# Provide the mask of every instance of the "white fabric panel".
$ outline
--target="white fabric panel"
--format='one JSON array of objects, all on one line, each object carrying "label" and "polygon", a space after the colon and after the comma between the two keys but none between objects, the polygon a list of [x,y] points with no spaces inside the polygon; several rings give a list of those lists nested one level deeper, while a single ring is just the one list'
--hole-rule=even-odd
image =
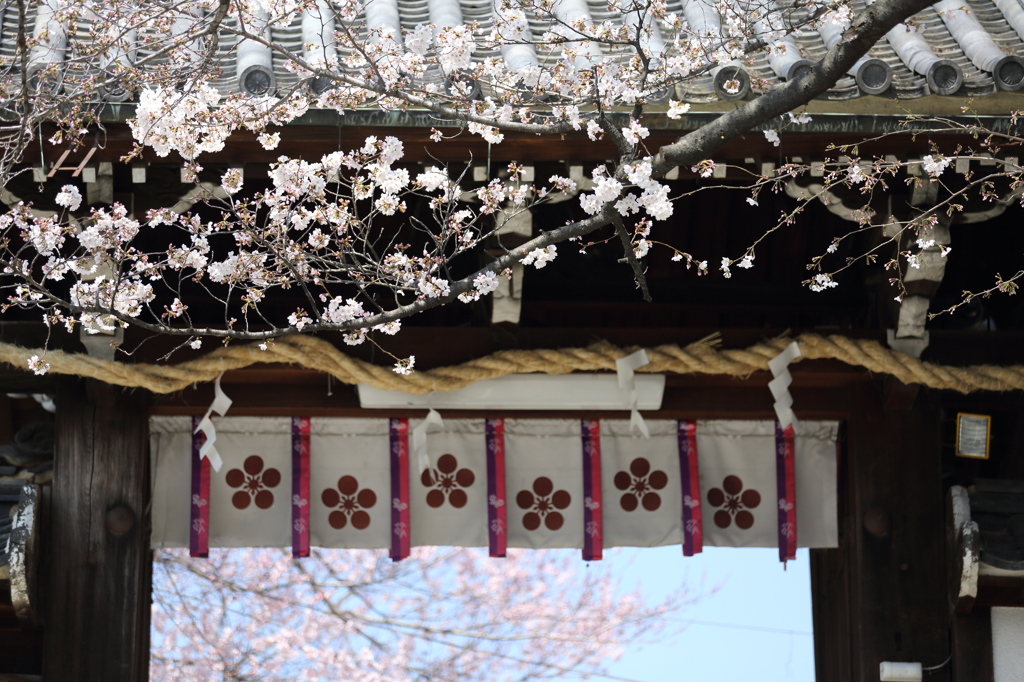
[{"label": "white fabric panel", "polygon": [[[388,419],[315,418],[311,421],[310,492],[311,544],[318,547],[390,547],[391,493]],[[291,420],[287,418],[213,418],[224,466],[220,472],[211,471],[210,546],[288,546],[291,536]],[[579,420],[506,419],[505,427],[508,545],[515,547],[583,547],[583,470]],[[697,424],[705,545],[777,547],[777,495],[774,424],[770,422],[704,421]],[[604,546],[654,546],[681,542],[679,463],[675,421],[649,421],[650,440],[630,434],[628,421],[601,421]],[[424,482],[419,456],[410,451],[410,519],[413,545],[487,546],[486,451],[483,419],[445,421],[445,429],[427,435],[429,466],[439,477]],[[188,547],[191,486],[191,419],[187,417],[153,417],[150,425],[153,480],[153,547]],[[837,545],[835,422],[801,422],[795,439],[798,546],[831,547]],[[260,481],[247,493],[245,463],[253,454],[261,457]],[[715,524],[715,512],[723,512],[730,522],[723,529]],[[726,491],[725,480],[736,476],[741,489]],[[631,511],[622,505],[628,495],[638,502]],[[243,510],[232,502],[236,495],[248,500]],[[277,473],[275,486],[265,473],[272,467]],[[714,488],[722,499],[708,499]]]},{"label": "white fabric panel", "polygon": [[508,547],[548,548],[556,547],[581,548],[583,544],[583,479],[581,429],[579,420],[519,420],[505,419],[507,517],[508,518]]},{"label": "white fabric panel", "polygon": [[191,468],[192,436],[191,431],[192,417],[151,417],[150,422],[150,448],[152,480],[152,527],[151,548],[176,547],[188,547],[190,538]]},{"label": "white fabric panel", "polygon": [[[217,429],[216,447],[225,461],[220,472],[210,471],[210,547],[288,547],[291,539],[291,419],[286,417],[263,418],[251,417],[213,418]],[[239,487],[230,484],[244,481]]]},{"label": "white fabric panel", "polygon": [[[778,547],[778,508],[774,422],[758,421],[698,421],[697,438],[702,496],[704,544],[714,546],[753,547]],[[836,511],[836,464],[835,441],[837,425],[831,422],[800,422],[795,439],[795,463],[797,507],[797,544],[802,547],[835,547],[838,541]]]},{"label": "white fabric panel", "polygon": [[836,443],[838,435],[838,424],[834,422],[800,422],[795,440],[795,470],[797,501],[798,547],[822,548],[838,546],[838,526],[837,487],[838,477]]},{"label": "white fabric panel", "polygon": [[992,644],[995,682],[1024,682],[1024,645],[1024,608],[1004,607],[993,607],[991,611]]},{"label": "white fabric panel", "polygon": [[[417,452],[409,452],[411,545],[487,546],[487,490],[484,419],[476,420],[446,420],[443,430],[429,432],[427,438],[428,469],[422,470]],[[422,420],[409,420],[410,434]]]},{"label": "white fabric panel", "polygon": [[388,419],[352,419],[312,418],[311,423],[310,448],[310,545],[334,548],[390,548],[391,488]]},{"label": "white fabric panel", "polygon": [[601,420],[603,523],[604,546],[656,546],[681,543],[681,486],[675,421],[648,421],[650,439],[631,433],[628,420]]}]

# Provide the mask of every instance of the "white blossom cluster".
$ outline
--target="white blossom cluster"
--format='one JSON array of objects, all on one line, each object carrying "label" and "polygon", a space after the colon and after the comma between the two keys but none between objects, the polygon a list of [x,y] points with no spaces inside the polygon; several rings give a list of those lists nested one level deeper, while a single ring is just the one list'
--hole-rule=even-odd
[{"label": "white blossom cluster", "polygon": [[[652,177],[652,157],[646,157],[627,168],[625,174],[629,184],[625,185],[617,179],[608,176],[604,167],[598,167],[593,171],[594,187],[594,194],[580,194],[581,207],[589,214],[595,215],[601,212],[606,204],[614,202],[613,206],[620,216],[630,216],[644,210],[654,220],[667,220],[672,214],[673,208],[669,195],[670,188]],[[632,193],[622,194],[628,187],[635,187],[643,191],[639,196]]]},{"label": "white blossom cluster", "polygon": [[922,159],[922,166],[926,173],[933,177],[939,177],[950,164],[950,160],[941,156],[925,155]]},{"label": "white blossom cluster", "polygon": [[[281,332],[335,329],[360,344],[371,332],[397,333],[400,323],[393,311],[411,304],[428,306],[456,299],[470,304],[493,292],[514,262],[543,268],[558,254],[554,243],[537,241],[505,251],[490,265],[467,271],[458,258],[474,248],[479,255],[507,217],[552,199],[574,197],[597,230],[611,224],[626,224],[628,247],[638,260],[660,244],[651,232],[675,213],[647,106],[659,101],[670,120],[688,117],[690,104],[672,98],[680,81],[739,66],[757,52],[780,53],[784,37],[823,22],[846,27],[852,18],[847,2],[802,2],[796,12],[777,13],[777,3],[703,0],[676,5],[675,13],[664,0],[610,0],[600,20],[591,15],[585,3],[554,3],[548,0],[494,0],[485,19],[458,18],[413,26],[367,21],[372,4],[346,0],[243,0],[218,6],[214,3],[125,8],[105,19],[106,3],[90,3],[90,31],[121,35],[99,50],[106,62],[89,66],[89,56],[72,46],[68,51],[82,60],[79,71],[104,73],[112,56],[130,54],[125,31],[103,31],[130,19],[138,44],[130,48],[159,58],[126,63],[120,76],[131,81],[139,100],[129,125],[139,149],[186,160],[185,173],[203,187],[218,184],[199,164],[204,154],[222,152],[230,136],[244,130],[259,148],[280,154],[265,178],[246,177],[241,167],[220,174],[217,191],[209,190],[198,199],[221,213],[219,220],[208,211],[178,213],[167,207],[136,217],[123,206],[85,207],[79,185],[65,184],[54,197],[60,212],[47,217],[20,206],[0,217],[0,229],[18,235],[27,248],[0,246],[0,265],[17,284],[6,304],[41,309],[48,324],[83,325],[90,332],[139,321],[188,336],[190,344],[202,344],[192,319],[200,314],[191,296],[199,294],[222,308],[223,326],[241,334],[269,326]],[[577,135],[616,148],[618,160],[591,170],[589,179],[552,175],[545,184],[525,181],[516,164],[472,184],[439,164],[422,166],[405,161],[405,143],[394,136],[368,137],[358,149],[297,158],[280,129],[313,109],[335,110],[340,116],[360,106],[385,111],[426,110],[440,120],[457,121],[490,147],[533,134]],[[224,74],[228,72],[208,50],[247,42],[273,48],[273,36],[300,30],[306,42],[294,53],[272,49],[272,65],[285,67],[291,78],[260,95],[226,94]],[[858,160],[835,163],[829,181],[868,191],[879,176],[878,167]],[[760,123],[766,141],[780,147],[780,132],[811,120],[805,112]],[[74,114],[60,125],[52,141],[82,135],[84,114]],[[928,176],[939,177],[952,161],[936,152],[920,161]],[[737,260],[721,259],[722,277],[754,265],[753,248]],[[267,299],[286,290],[304,302],[273,314]],[[703,180],[720,174],[711,158],[686,164]],[[697,265],[697,273],[708,273],[707,261],[674,250],[673,259]],[[832,275],[818,274],[809,283],[815,291],[835,287]],[[156,233],[168,235],[159,249],[143,251],[139,244]],[[59,21],[73,22],[77,9],[61,4]],[[754,184],[748,202],[756,207],[762,184]],[[728,92],[738,92],[741,79],[731,78],[724,84]],[[396,365],[396,371],[411,371],[413,358]],[[432,130],[431,140],[443,140],[450,133]],[[215,10],[227,10],[214,25]],[[55,295],[47,283],[61,282]]]},{"label": "white blossom cluster", "polygon": [[[444,273],[447,261],[473,248],[496,227],[493,216],[511,205],[525,210],[531,203],[576,190],[574,181],[554,175],[547,186],[535,187],[517,179],[523,169],[513,164],[509,180],[494,179],[475,193],[476,207],[461,202],[465,192],[442,167],[430,166],[414,176],[403,163],[404,145],[398,138],[370,136],[356,151],[327,153],[316,162],[282,156],[267,171],[268,190],[243,198],[243,169],[230,169],[220,177],[226,199],[220,202],[210,193],[206,200],[221,209],[226,219],[212,221],[166,209],[153,210],[141,224],[120,204],[74,216],[82,207],[83,196],[75,184],[62,187],[55,200],[68,214],[42,217],[23,206],[0,217],[0,229],[17,232],[33,250],[32,257],[0,247],[0,260],[6,273],[23,278],[5,304],[43,309],[45,320],[98,333],[142,319],[172,329],[191,330],[195,309],[184,293],[194,284],[223,304],[229,329],[265,320],[259,308],[275,290],[307,290],[307,305],[291,311],[278,325],[298,331],[326,328],[346,330],[345,343],[361,344],[372,330],[391,335],[400,331],[400,319],[381,319],[385,310],[369,292],[390,291],[395,300],[449,299],[455,283]],[[402,242],[385,242],[379,255],[360,247],[380,239],[378,222],[398,217],[412,194],[425,196],[434,218],[428,237],[418,253]],[[478,272],[457,295],[464,302],[476,301],[498,289],[499,273],[494,269]],[[180,235],[163,251],[142,252],[135,245],[141,232],[154,230]],[[554,245],[523,256],[524,261],[542,267],[556,256]],[[47,282],[66,282],[67,298],[51,297]],[[187,343],[201,348],[202,339],[196,335]],[[31,276],[37,270],[44,274],[41,283]]]}]

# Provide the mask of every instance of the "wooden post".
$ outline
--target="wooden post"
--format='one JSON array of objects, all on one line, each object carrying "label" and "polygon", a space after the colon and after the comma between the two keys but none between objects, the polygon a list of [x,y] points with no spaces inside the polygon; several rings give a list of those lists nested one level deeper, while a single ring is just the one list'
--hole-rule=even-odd
[{"label": "wooden post", "polygon": [[[831,652],[831,656],[817,655],[817,679],[826,682],[877,682],[881,661],[921,662],[924,666],[940,666],[950,654],[950,619],[946,590],[945,513],[941,474],[940,427],[937,412],[920,408],[908,411],[883,411],[883,391],[876,385],[856,386],[847,431],[846,465],[841,476],[845,489],[841,495],[841,537],[839,550],[817,551],[812,560],[812,590],[815,607],[816,652]],[[951,678],[949,664],[927,677],[932,682],[948,682]]]},{"label": "wooden post", "polygon": [[47,543],[49,547],[44,595],[44,680],[142,681],[148,678],[152,559],[149,542],[148,392],[130,392],[93,381],[66,378],[58,387],[54,475]]},{"label": "wooden post", "polygon": [[975,606],[970,613],[955,615],[953,625],[953,666],[954,682],[992,682],[994,678],[994,666],[992,646],[991,607]]}]

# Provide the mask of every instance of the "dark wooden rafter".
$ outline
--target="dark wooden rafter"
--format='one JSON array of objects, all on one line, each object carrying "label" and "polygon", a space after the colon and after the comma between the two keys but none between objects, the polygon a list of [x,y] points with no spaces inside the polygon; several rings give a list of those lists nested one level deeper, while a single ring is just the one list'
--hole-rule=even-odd
[{"label": "dark wooden rafter", "polygon": [[[407,119],[410,124],[423,121],[423,125],[403,125],[397,116],[391,125],[359,125],[360,117],[340,117],[331,112],[318,112],[318,121],[309,125],[291,125],[280,128],[281,146],[276,150],[265,150],[257,143],[255,134],[241,130],[230,136],[221,152],[203,154],[202,165],[236,163],[244,159],[246,163],[267,164],[275,162],[285,148],[291,156],[315,160],[328,151],[359,149],[367,136],[394,136],[404,141],[405,161],[432,164],[443,161],[462,165],[470,159],[486,160],[489,144],[478,136],[465,133],[454,140],[439,143],[431,140],[431,128],[439,123],[426,117]],[[838,131],[805,132],[784,136],[786,157],[820,158],[830,146],[857,145],[861,156],[900,154],[917,157],[931,152],[930,143],[935,142],[951,151],[959,144],[969,146],[976,141],[969,134],[951,133],[933,137],[900,135],[892,139],[865,141],[865,134],[900,131],[901,114],[888,117],[827,117],[823,119],[845,129]],[[492,163],[506,164],[510,161],[596,163],[619,157],[611,141],[591,141],[584,132],[570,132],[557,136],[506,132],[504,143],[490,146]],[[714,160],[779,159],[780,151],[757,130],[740,136],[714,152]],[[126,125],[113,121],[106,125],[100,146],[90,160],[117,162],[133,151],[134,139]],[[644,145],[651,153],[688,132],[691,124],[668,121],[653,127]],[[175,153],[163,159],[148,149],[141,157],[145,163],[180,166],[182,161]],[[38,145],[32,144],[26,153],[25,159],[39,159]],[[990,120],[994,128],[1005,128],[1005,117]],[[704,123],[719,114],[709,114],[693,120]],[[687,168],[682,168],[681,176],[697,176]],[[885,119],[890,123],[878,129],[878,119]],[[45,148],[47,155],[56,153]]]}]

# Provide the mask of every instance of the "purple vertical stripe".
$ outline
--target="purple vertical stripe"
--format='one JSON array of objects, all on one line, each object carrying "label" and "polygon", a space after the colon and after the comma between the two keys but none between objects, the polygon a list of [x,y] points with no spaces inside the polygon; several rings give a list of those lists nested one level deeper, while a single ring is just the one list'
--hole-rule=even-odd
[{"label": "purple vertical stripe", "polygon": [[786,450],[785,433],[780,423],[775,421],[775,436],[777,483],[777,492],[776,505],[778,517],[778,545],[780,560],[785,562],[789,554],[789,542],[784,530],[788,519],[785,507],[786,499]]},{"label": "purple vertical stripe", "polygon": [[581,423],[581,429],[583,456],[584,504],[584,538],[583,559],[589,561],[602,559],[603,550],[602,501],[600,459],[600,438],[599,421],[583,419]]},{"label": "purple vertical stripe", "polygon": [[394,562],[408,557],[411,542],[410,533],[409,512],[408,419],[390,419],[391,468],[392,548],[391,557]]},{"label": "purple vertical stripe", "polygon": [[310,509],[309,488],[309,440],[310,422],[308,417],[293,417],[292,422],[292,534],[293,557],[297,558],[309,556],[309,513]]},{"label": "purple vertical stripe", "polygon": [[209,463],[199,456],[200,450],[205,441],[205,435],[197,430],[202,418],[194,416],[192,422],[191,490],[189,499],[190,519],[190,556],[202,558],[208,557],[208,535],[209,505],[208,474],[204,482],[204,466],[208,473]]},{"label": "purple vertical stripe", "polygon": [[487,497],[489,552],[490,557],[502,558],[506,556],[507,541],[506,528],[507,512],[506,503],[504,453],[504,424],[502,419],[487,419],[485,422],[486,438]]},{"label": "purple vertical stripe", "polygon": [[694,552],[693,535],[691,531],[692,519],[692,509],[687,503],[687,499],[690,495],[692,488],[690,472],[690,459],[694,454],[690,452],[689,441],[689,435],[687,431],[687,422],[680,420],[677,424],[677,438],[681,479],[682,514],[683,534],[683,556],[693,556]]},{"label": "purple vertical stripe", "polygon": [[392,537],[391,558],[396,561],[402,558],[401,535],[396,530],[401,522],[401,515],[400,510],[395,502],[401,500],[401,486],[400,482],[401,460],[401,449],[399,429],[399,420],[392,418],[389,423],[390,448],[391,460],[391,493],[392,503],[391,507],[392,521]]}]

